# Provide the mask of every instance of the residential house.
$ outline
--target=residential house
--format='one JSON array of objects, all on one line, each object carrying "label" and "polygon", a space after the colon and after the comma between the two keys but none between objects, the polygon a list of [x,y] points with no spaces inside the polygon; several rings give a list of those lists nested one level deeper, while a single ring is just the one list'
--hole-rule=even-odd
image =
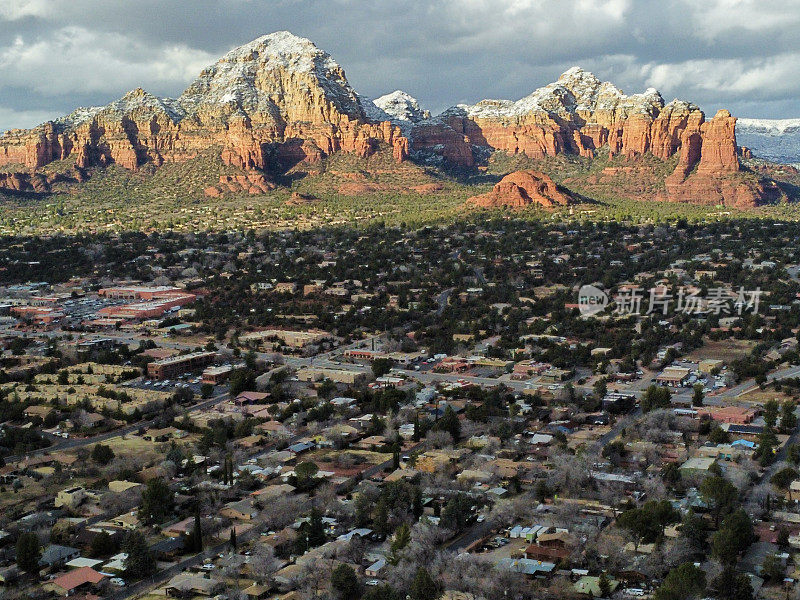
[{"label": "residential house", "polygon": [[89,591],[94,589],[107,577],[90,567],[82,567],[68,572],[54,579],[50,584],[53,590],[58,594],[64,596],[72,595],[77,591]]},{"label": "residential house", "polygon": [[80,549],[55,544],[51,544],[44,549],[38,564],[44,568],[57,568],[63,566],[67,562],[80,556]]}]

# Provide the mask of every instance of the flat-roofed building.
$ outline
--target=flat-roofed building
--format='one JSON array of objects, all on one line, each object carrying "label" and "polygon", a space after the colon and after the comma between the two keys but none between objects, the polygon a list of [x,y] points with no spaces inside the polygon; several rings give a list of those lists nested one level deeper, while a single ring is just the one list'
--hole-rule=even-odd
[{"label": "flat-roofed building", "polygon": [[80,505],[87,497],[86,491],[83,487],[77,486],[58,491],[54,503],[55,507],[63,507],[74,508]]},{"label": "flat-roofed building", "polygon": [[139,286],[134,285],[130,286],[123,286],[99,289],[98,296],[115,299],[133,299],[150,300],[172,294],[186,294],[185,290],[170,286]]},{"label": "flat-roofed building", "polygon": [[297,376],[300,381],[306,381],[313,382],[328,379],[336,383],[355,385],[366,382],[367,378],[367,373],[345,369],[308,367],[298,370]]},{"label": "flat-roofed building", "polygon": [[234,369],[233,365],[227,364],[229,365],[211,366],[203,370],[202,375],[202,383],[205,383],[213,385],[217,385],[227,380],[232,373]]},{"label": "flat-roofed building", "polygon": [[218,354],[210,352],[196,352],[184,355],[180,355],[153,362],[147,365],[148,376],[154,379],[168,379],[176,377],[186,372],[193,372],[212,364],[216,358]]},{"label": "flat-roofed building", "polygon": [[672,387],[679,387],[684,385],[689,378],[690,370],[684,367],[667,367],[656,378],[657,383]]},{"label": "flat-roofed building", "polygon": [[272,340],[276,340],[283,345],[294,348],[303,348],[309,345],[316,344],[332,338],[330,333],[320,330],[312,330],[304,331],[277,329],[269,329],[245,334],[239,337],[240,342],[245,343],[252,341],[258,343]]}]

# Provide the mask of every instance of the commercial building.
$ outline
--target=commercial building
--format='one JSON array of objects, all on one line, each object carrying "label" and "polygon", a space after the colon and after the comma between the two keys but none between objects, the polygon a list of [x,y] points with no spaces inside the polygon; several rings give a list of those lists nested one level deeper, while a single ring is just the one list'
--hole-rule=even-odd
[{"label": "commercial building", "polygon": [[129,319],[143,319],[159,317],[169,310],[180,307],[195,301],[196,295],[183,293],[178,295],[173,295],[160,299],[144,302],[115,306],[106,307],[99,310],[98,314],[108,317],[113,317]]},{"label": "commercial building", "polygon": [[246,343],[252,341],[259,343],[266,341],[275,340],[286,346],[293,348],[303,348],[309,345],[319,343],[332,337],[329,333],[319,330],[297,331],[293,330],[273,329],[244,334],[239,337],[240,343]]},{"label": "commercial building", "polygon": [[167,379],[174,378],[184,373],[197,371],[213,363],[217,355],[215,352],[196,352],[184,355],[180,355],[150,363],[147,366],[148,377],[155,379]]},{"label": "commercial building", "polygon": [[124,286],[120,287],[105,288],[98,291],[98,296],[115,299],[143,300],[147,301],[155,299],[163,298],[170,295],[182,295],[186,293],[184,290],[170,286]]},{"label": "commercial building", "polygon": [[328,379],[336,383],[340,383],[352,385],[356,385],[367,382],[367,374],[363,372],[342,369],[307,367],[298,370],[297,376],[300,381],[306,381],[313,382]]},{"label": "commercial building", "polygon": [[233,365],[227,364],[229,365],[213,366],[207,367],[202,373],[202,383],[205,383],[213,385],[217,385],[227,380],[230,376],[234,369]]},{"label": "commercial building", "polygon": [[688,368],[680,367],[666,367],[656,379],[657,383],[671,387],[679,387],[684,385],[690,377],[690,371]]}]

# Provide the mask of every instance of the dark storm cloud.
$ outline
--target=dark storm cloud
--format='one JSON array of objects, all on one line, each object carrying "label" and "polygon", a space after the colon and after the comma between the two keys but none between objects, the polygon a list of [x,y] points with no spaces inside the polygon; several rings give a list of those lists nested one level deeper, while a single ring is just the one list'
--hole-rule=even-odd
[{"label": "dark storm cloud", "polygon": [[29,126],[87,104],[106,104],[137,85],[161,95],[177,95],[203,67],[231,48],[271,31],[286,29],[310,39],[335,57],[358,92],[373,97],[399,88],[408,91],[435,112],[458,102],[473,102],[486,97],[521,98],[576,63],[632,93],[656,86],[668,100],[676,96],[694,101],[711,113],[723,105],[739,115],[776,118],[800,116],[800,44],[796,32],[800,22],[800,4],[794,0],[394,0],[171,0],[7,0],[0,7],[0,127]]}]

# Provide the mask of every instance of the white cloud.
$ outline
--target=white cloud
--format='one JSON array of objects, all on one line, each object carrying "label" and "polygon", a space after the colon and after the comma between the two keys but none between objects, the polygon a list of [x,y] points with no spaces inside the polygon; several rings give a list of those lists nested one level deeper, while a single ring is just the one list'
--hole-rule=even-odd
[{"label": "white cloud", "polygon": [[47,0],[5,0],[0,6],[0,20],[15,21],[27,17],[47,17],[51,12],[53,7],[51,2]]},{"label": "white cloud", "polygon": [[197,76],[202,68],[215,61],[214,55],[180,44],[151,46],[119,34],[96,32],[80,27],[69,26],[55,31],[50,35],[31,40],[18,36],[9,44],[0,48],[0,77],[6,85],[27,88],[44,95],[76,93],[115,93],[136,87],[175,88]]},{"label": "white cloud", "polygon": [[768,97],[796,90],[800,76],[800,53],[788,53],[770,57],[745,59],[713,59],[691,60],[678,63],[654,64],[644,65],[641,70],[649,85],[659,88],[680,88],[708,92],[715,92],[722,97],[744,96],[757,97]]},{"label": "white cloud", "polygon": [[0,106],[0,134],[10,129],[19,128],[30,128],[49,120],[62,116],[55,111],[16,110],[8,107]]},{"label": "white cloud", "polygon": [[701,2],[694,0],[679,0],[692,17],[687,23],[697,34],[710,41],[733,34],[737,31],[762,32],[772,30],[786,30],[800,24],[800,4],[795,0],[705,0]]},{"label": "white cloud", "polygon": [[707,107],[723,103],[735,113],[740,107],[759,116],[797,117],[800,88],[798,29],[800,25],[800,0],[429,0],[329,0],[328,4],[310,0],[170,0],[0,0],[0,76],[3,105],[23,112],[35,97],[35,107],[57,106],[62,112],[80,104],[102,104],[138,86],[160,95],[176,95],[206,66],[214,62],[226,49],[272,31],[287,29],[314,40],[343,66],[356,90],[373,97],[400,87],[420,98],[427,106],[437,111],[458,102],[473,102],[486,97],[520,98],[555,79],[564,69],[578,64],[633,94],[651,85],[660,89],[666,98],[681,97]]}]

